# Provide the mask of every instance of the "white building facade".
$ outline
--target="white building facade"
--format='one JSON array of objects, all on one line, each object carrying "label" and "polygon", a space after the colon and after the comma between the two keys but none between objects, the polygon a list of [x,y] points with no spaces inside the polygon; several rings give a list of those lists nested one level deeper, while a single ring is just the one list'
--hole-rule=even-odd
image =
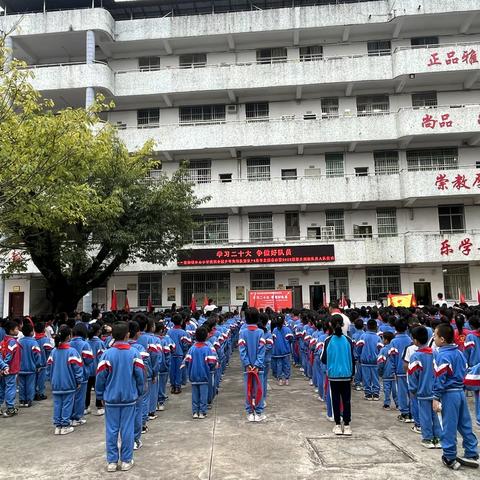
[{"label": "white building facade", "polygon": [[[189,252],[167,267],[140,263],[127,266],[83,300],[86,311],[93,302],[109,306],[112,287],[135,308],[145,308],[149,294],[157,307],[189,303],[193,292],[200,303],[206,293],[218,305],[233,308],[248,300],[249,290],[293,288],[295,305],[316,308],[326,299],[338,299],[344,293],[355,305],[372,304],[388,292],[415,293],[419,303],[432,303],[441,292],[447,300],[457,300],[460,292],[476,302],[480,279],[480,5],[477,0],[328,1],[295,3],[289,7],[265,0],[254,7],[235,1],[194,4],[183,0],[151,2],[80,1],[44,0],[0,0],[5,9],[0,28],[11,33],[8,40],[15,56],[26,61],[35,72],[33,84],[60,107],[88,105],[99,91],[117,104],[107,119],[118,127],[119,136],[132,151],[153,137],[161,170],[168,175],[186,160],[198,196],[211,198],[198,209],[199,227],[193,233]],[[3,312],[41,313],[46,310],[44,281],[34,269],[4,282]]]}]

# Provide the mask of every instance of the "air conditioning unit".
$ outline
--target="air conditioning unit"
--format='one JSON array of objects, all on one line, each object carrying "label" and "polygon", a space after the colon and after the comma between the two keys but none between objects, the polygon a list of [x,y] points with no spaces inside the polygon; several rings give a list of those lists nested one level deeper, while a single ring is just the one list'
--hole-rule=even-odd
[{"label": "air conditioning unit", "polygon": [[115,127],[119,130],[125,130],[127,128],[127,124],[123,122],[119,121],[117,121]]},{"label": "air conditioning unit", "polygon": [[335,227],[333,226],[322,226],[321,229],[321,238],[322,240],[333,241],[335,238]]},{"label": "air conditioning unit", "polygon": [[307,111],[306,113],[305,111],[304,117],[303,115],[304,120],[315,120],[317,117],[316,113],[315,113],[311,111]]},{"label": "air conditioning unit", "polygon": [[295,119],[295,115],[283,115],[282,114],[281,119],[287,121],[293,120]]},{"label": "air conditioning unit", "polygon": [[230,114],[236,114],[237,112],[238,106],[235,104],[229,104],[231,105],[227,105],[227,113]]}]

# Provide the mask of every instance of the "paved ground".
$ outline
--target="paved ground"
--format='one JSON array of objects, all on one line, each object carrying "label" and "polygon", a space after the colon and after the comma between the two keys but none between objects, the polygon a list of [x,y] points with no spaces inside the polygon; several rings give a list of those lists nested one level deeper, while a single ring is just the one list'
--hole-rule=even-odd
[{"label": "paved ground", "polygon": [[[440,465],[441,450],[425,450],[419,445],[420,436],[396,420],[396,412],[381,411],[381,402],[364,402],[359,392],[354,392],[352,428],[355,434],[350,438],[336,438],[331,432],[332,424],[325,419],[325,406],[316,399],[312,389],[296,370],[289,387],[280,387],[271,381],[267,410],[268,420],[264,423],[247,423],[243,409],[241,376],[238,355],[235,351],[234,361],[226,373],[220,394],[207,420],[192,420],[190,414],[190,389],[175,397],[158,419],[150,423],[150,432],[143,436],[144,447],[135,455],[136,466],[129,473],[105,473],[103,418],[88,416],[88,423],[67,436],[54,436],[51,424],[51,400],[42,402],[10,419],[0,419],[0,479],[102,479],[107,478],[181,480],[257,480],[304,480],[323,479],[329,476],[333,479],[402,479],[415,476],[422,479],[479,479],[479,471],[465,469],[453,473]],[[480,428],[475,431],[480,437]]]}]

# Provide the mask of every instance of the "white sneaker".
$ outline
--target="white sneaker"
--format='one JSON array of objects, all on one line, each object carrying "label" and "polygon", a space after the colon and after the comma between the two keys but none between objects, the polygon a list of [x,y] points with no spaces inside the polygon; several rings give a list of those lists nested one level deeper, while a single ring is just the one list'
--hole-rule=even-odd
[{"label": "white sneaker", "polygon": [[139,440],[134,442],[134,450],[136,450],[140,449],[143,445],[144,444],[140,441],[142,440]]},{"label": "white sneaker", "polygon": [[123,471],[129,471],[134,465],[134,461],[133,459],[129,462],[122,462],[121,465],[120,470]]},{"label": "white sneaker", "polygon": [[266,420],[267,416],[265,414],[261,414],[259,415],[255,415],[255,422],[262,422],[262,421]]},{"label": "white sneaker", "polygon": [[352,431],[350,425],[344,425],[343,430],[343,435],[350,436],[352,435]]},{"label": "white sneaker", "polygon": [[86,422],[86,420],[82,418],[78,420],[73,420],[72,422],[72,426],[80,426],[85,424]]},{"label": "white sneaker", "polygon": [[335,425],[332,431],[335,435],[343,435],[343,430],[341,425]]},{"label": "white sneaker", "polygon": [[165,410],[165,406],[164,404],[160,404],[159,406],[158,404],[157,411],[163,411]]},{"label": "white sneaker", "polygon": [[324,398],[323,398],[320,396],[318,396],[318,400],[321,402],[325,402]]},{"label": "white sneaker", "polygon": [[309,385],[312,386],[314,385],[313,380],[309,380]]},{"label": "white sneaker", "polygon": [[284,385],[288,386],[289,385],[289,381],[287,378],[284,382]]},{"label": "white sneaker", "polygon": [[109,463],[107,466],[107,472],[115,472],[117,469],[117,464],[115,463]]},{"label": "white sneaker", "polygon": [[199,419],[205,419],[207,415],[203,413],[199,413],[198,416]]},{"label": "white sneaker", "polygon": [[60,435],[61,431],[61,427],[55,427],[55,429],[54,434],[56,435]]},{"label": "white sneaker", "polygon": [[105,410],[102,408],[98,408],[94,414],[96,416],[103,416],[105,414]]},{"label": "white sneaker", "polygon": [[315,388],[314,392],[317,393],[319,392],[318,389],[319,388]]},{"label": "white sneaker", "polygon": [[73,426],[70,426],[66,427],[62,427],[60,433],[60,435],[66,435],[71,433],[75,430]]},{"label": "white sneaker", "polygon": [[87,415],[91,413],[91,411],[90,407],[86,408],[84,411],[84,415]]},{"label": "white sneaker", "polygon": [[264,402],[264,407],[268,406],[267,405],[267,403],[265,400]]},{"label": "white sneaker", "polygon": [[331,417],[327,415],[326,417],[328,421],[333,422],[334,422],[334,418],[333,416]]},{"label": "white sneaker", "polygon": [[251,413],[249,414],[248,414],[247,418],[249,422],[255,422],[255,414]]},{"label": "white sneaker", "polygon": [[278,380],[278,384],[279,386],[283,386],[284,385],[284,381],[285,380],[282,379]]},{"label": "white sneaker", "polygon": [[199,414],[196,412],[192,414],[193,419],[197,419],[199,418]]}]

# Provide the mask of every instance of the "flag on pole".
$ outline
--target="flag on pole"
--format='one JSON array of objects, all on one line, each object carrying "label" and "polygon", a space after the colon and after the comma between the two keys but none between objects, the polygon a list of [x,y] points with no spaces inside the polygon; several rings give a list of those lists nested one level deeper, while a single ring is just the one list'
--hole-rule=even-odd
[{"label": "flag on pole", "polygon": [[195,295],[193,292],[192,295],[190,304],[190,308],[191,312],[196,312],[197,308],[196,299],[195,300]]},{"label": "flag on pole", "polygon": [[117,296],[115,286],[114,287],[112,291],[111,304],[111,311],[117,311],[118,307],[117,306]]},{"label": "flag on pole", "polygon": [[458,290],[459,294],[459,304],[466,303],[465,300],[465,296],[462,292],[460,288],[460,286]]},{"label": "flag on pole", "polygon": [[128,295],[125,295],[125,298],[124,311],[129,312],[130,312],[130,308],[128,299]]},{"label": "flag on pole", "polygon": [[416,296],[415,294],[412,294],[411,305],[413,307],[417,307],[417,303]]},{"label": "flag on pole", "polygon": [[324,291],[323,294],[323,304],[324,308],[328,308],[327,297],[326,291]]},{"label": "flag on pole", "polygon": [[147,312],[150,313],[153,311],[153,306],[151,297],[149,294],[147,302]]},{"label": "flag on pole", "polygon": [[480,306],[480,290],[477,290],[477,301]]},{"label": "flag on pole", "polygon": [[203,303],[203,307],[207,306],[208,304],[208,297],[205,293]]}]

